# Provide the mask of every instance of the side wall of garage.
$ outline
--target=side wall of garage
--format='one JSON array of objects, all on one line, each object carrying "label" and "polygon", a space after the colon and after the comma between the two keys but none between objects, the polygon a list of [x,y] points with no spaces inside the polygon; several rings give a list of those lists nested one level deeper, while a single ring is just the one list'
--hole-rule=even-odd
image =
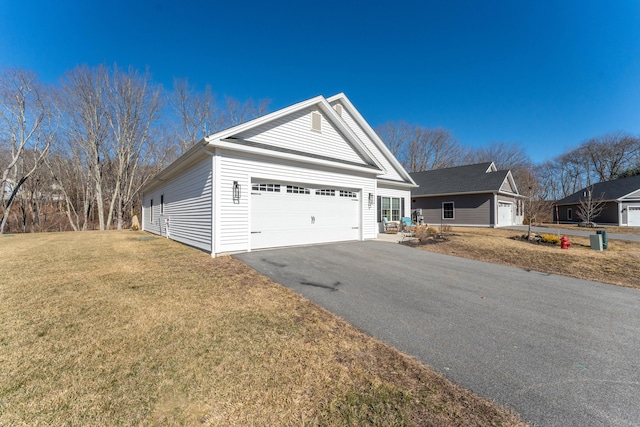
[{"label": "side wall of garage", "polygon": [[211,157],[207,156],[196,163],[183,172],[169,179],[143,196],[143,213],[142,222],[143,230],[168,237],[172,239],[211,252],[212,244],[212,182],[213,178]]}]

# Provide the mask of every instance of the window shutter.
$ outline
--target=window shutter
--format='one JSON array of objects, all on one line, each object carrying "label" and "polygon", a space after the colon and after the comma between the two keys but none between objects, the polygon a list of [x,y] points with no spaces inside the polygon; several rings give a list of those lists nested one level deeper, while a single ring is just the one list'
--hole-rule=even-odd
[{"label": "window shutter", "polygon": [[382,207],[381,206],[381,196],[377,196],[377,205],[376,203],[377,209],[377,221],[378,223],[382,222],[382,218],[381,211]]},{"label": "window shutter", "polygon": [[405,217],[405,209],[404,198],[402,198],[400,199],[401,207],[401,218]]}]

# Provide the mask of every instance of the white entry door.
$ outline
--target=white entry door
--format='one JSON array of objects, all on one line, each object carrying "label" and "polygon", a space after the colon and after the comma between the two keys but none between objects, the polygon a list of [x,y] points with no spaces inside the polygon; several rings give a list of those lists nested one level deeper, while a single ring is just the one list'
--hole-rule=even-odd
[{"label": "white entry door", "polygon": [[498,226],[506,226],[513,225],[513,204],[509,203],[499,202],[498,205]]},{"label": "white entry door", "polygon": [[640,226],[640,206],[629,206],[627,207],[628,213],[628,226]]},{"label": "white entry door", "polygon": [[273,182],[252,183],[251,202],[251,245],[252,249],[352,240],[360,240],[360,193],[348,189],[330,188],[308,185],[295,185]]}]

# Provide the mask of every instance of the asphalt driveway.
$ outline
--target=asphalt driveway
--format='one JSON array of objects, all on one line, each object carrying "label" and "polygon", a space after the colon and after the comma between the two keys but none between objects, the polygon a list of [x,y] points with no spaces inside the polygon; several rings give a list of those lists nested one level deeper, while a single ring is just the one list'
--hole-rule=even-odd
[{"label": "asphalt driveway", "polygon": [[235,257],[272,279],[290,288],[345,319],[355,326],[429,365],[455,382],[516,411],[528,422],[543,426],[640,426],[640,291],[437,254],[390,243],[366,241],[242,253]]}]

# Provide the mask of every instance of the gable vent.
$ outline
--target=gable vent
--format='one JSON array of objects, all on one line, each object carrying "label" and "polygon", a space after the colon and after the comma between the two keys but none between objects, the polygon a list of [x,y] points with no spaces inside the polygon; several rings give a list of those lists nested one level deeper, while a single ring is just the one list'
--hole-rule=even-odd
[{"label": "gable vent", "polygon": [[342,112],[343,108],[341,104],[337,104],[334,106],[335,110],[339,116],[342,116]]},{"label": "gable vent", "polygon": [[320,113],[314,111],[314,112],[311,113],[311,129],[315,131],[321,132],[322,117]]}]

